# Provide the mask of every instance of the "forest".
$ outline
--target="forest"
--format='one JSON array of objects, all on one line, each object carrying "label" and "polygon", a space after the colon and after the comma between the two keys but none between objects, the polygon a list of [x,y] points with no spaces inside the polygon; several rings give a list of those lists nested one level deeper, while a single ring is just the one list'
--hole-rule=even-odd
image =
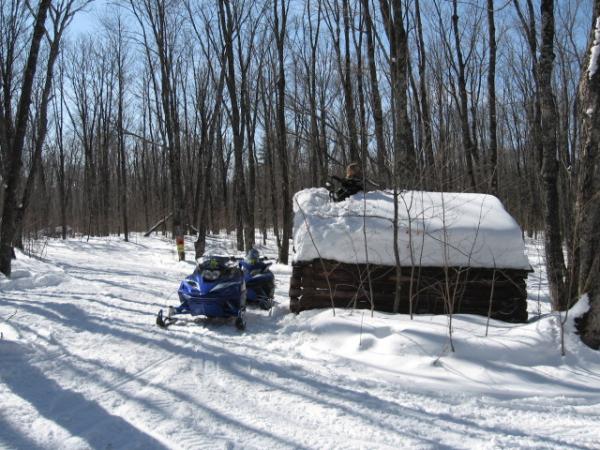
[{"label": "forest", "polygon": [[[208,233],[224,230],[236,232],[238,250],[253,248],[256,230],[275,233],[281,263],[288,263],[294,193],[303,188],[321,186],[351,162],[359,162],[370,189],[417,190],[490,193],[498,197],[528,235],[543,236],[553,309],[566,310],[583,294],[588,294],[591,309],[578,324],[583,341],[600,348],[600,181],[598,149],[600,142],[600,0],[256,0],[38,0],[0,0],[0,208],[0,271],[10,277],[13,248],[44,236],[63,237],[76,233],[89,236],[122,235],[126,241],[131,232],[147,230],[162,219],[174,236],[194,234],[196,257],[203,254]],[[93,29],[71,31],[79,16],[92,12],[98,23]]]}]

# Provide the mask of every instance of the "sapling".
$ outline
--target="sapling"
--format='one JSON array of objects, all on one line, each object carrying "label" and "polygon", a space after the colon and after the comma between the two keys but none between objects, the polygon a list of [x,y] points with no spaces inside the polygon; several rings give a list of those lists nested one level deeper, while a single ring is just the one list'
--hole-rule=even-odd
[{"label": "sapling", "polygon": [[[443,255],[444,259],[444,263],[443,267],[445,278],[443,290],[443,298],[446,304],[448,316],[449,344],[453,353],[455,350],[453,340],[453,331],[452,327],[453,315],[457,299],[461,299],[468,280],[468,275],[472,257],[475,249],[482,221],[484,200],[483,199],[480,208],[478,221],[471,247],[466,255],[467,261],[465,270],[456,269],[456,279],[452,284],[450,281],[450,258],[449,251],[451,248],[457,252],[458,249],[450,245],[448,235],[448,227],[446,213],[446,206],[444,193],[441,194],[442,210],[442,217],[443,245],[444,251]],[[460,290],[460,280],[462,272],[466,274],[463,288]]]},{"label": "sapling", "polygon": [[494,263],[494,267],[492,279],[492,283],[490,291],[489,304],[486,325],[486,330],[485,335],[487,338],[488,334],[489,328],[489,323],[492,311],[492,306],[495,286],[496,276],[496,265],[495,258],[492,254],[492,256]]},{"label": "sapling", "polygon": [[[414,195],[411,195],[410,206],[406,201],[405,196],[401,195],[406,211],[408,222],[409,253],[411,261],[411,271],[409,283],[409,293],[408,297],[409,301],[409,311],[410,319],[413,320],[414,310],[414,275],[416,268],[416,263],[414,255],[413,238],[413,230],[412,225],[413,219],[411,216],[411,212],[414,199]],[[421,246],[419,265],[420,264],[423,252],[424,240]],[[423,202],[421,202],[422,208],[423,211]],[[419,270],[419,276],[420,274],[420,268]]]},{"label": "sapling", "polygon": [[363,327],[364,317],[364,313],[363,311],[361,318],[360,332],[359,339],[359,349],[362,345],[362,335]]},{"label": "sapling", "polygon": [[[541,278],[541,274],[542,273],[538,274],[538,281],[537,302],[537,312],[538,320],[541,316],[541,304],[540,300],[541,286],[542,281]],[[538,257],[538,262],[541,258],[540,253],[540,248],[536,238],[536,244],[535,244]]]},{"label": "sapling", "polygon": [[395,294],[393,308],[394,313],[398,312],[400,303],[401,283],[401,266],[400,255],[398,245],[399,223],[398,198],[400,194],[397,186],[395,183],[393,190],[394,213],[393,224],[394,255],[396,268],[396,275]]},{"label": "sapling", "polygon": [[[366,216],[367,218],[366,211],[367,204],[366,201],[366,194],[367,193],[363,192],[363,228],[364,246],[367,277],[368,284],[369,290],[369,299],[371,307],[371,317],[373,317],[375,307],[374,302],[373,294],[370,271],[369,257],[367,237],[367,233],[366,231],[367,225]],[[367,185],[366,184],[366,177],[365,173],[364,160],[362,172],[363,176],[363,186]],[[361,278],[361,285],[362,283],[362,276]]]},{"label": "sapling", "polygon": [[449,267],[449,261],[448,232],[446,224],[445,198],[443,192],[441,196],[442,208],[442,214],[443,246],[443,259],[444,263],[443,268],[445,277],[443,290],[444,294],[443,297],[445,301],[448,314],[448,320],[449,342],[452,353],[455,352],[452,333],[452,322],[454,303],[454,299],[450,292]]}]

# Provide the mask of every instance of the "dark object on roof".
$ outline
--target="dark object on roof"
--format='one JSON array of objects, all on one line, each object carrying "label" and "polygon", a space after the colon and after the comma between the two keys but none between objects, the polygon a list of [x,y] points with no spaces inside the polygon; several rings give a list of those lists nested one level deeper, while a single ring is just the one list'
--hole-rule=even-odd
[{"label": "dark object on roof", "polygon": [[342,178],[335,176],[333,176],[330,178],[338,183],[341,186],[336,188],[332,183],[327,183],[326,186],[330,193],[330,197],[333,201],[337,202],[342,201],[351,196],[359,192],[364,191],[364,188],[361,179],[354,177],[350,177]]}]

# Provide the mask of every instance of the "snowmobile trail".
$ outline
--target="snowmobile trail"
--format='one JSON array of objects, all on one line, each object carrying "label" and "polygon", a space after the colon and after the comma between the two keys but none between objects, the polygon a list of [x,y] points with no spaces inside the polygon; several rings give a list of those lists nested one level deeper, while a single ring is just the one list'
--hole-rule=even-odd
[{"label": "snowmobile trail", "polygon": [[[376,448],[599,448],[600,392],[598,388],[599,356],[578,344],[575,335],[568,338],[569,355],[561,359],[552,315],[521,327],[493,321],[489,338],[483,338],[485,318],[455,316],[456,354],[447,352],[446,318],[425,316],[411,320],[405,316],[343,311],[308,311],[296,316],[288,313],[289,266],[272,265],[276,280],[276,303],[271,312],[248,308],[246,332],[238,332],[231,321],[190,321],[161,330],[153,324],[158,308],[176,304],[178,283],[194,269],[191,262],[177,262],[172,244],[162,238],[138,238],[138,243],[124,243],[114,239],[49,241],[44,261],[31,260],[20,254],[16,265],[26,275],[18,280],[0,280],[0,318],[16,315],[0,326],[5,335],[0,345],[0,449],[80,449],[325,448],[329,449]],[[228,237],[216,236],[207,242],[216,249],[232,248]],[[41,277],[52,270],[51,283]],[[272,241],[266,251],[275,254]]]}]

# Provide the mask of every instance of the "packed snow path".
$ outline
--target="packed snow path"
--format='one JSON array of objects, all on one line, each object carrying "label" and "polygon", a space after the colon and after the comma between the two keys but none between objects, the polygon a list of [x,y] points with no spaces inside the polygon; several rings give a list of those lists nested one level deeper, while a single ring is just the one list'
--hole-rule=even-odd
[{"label": "packed snow path", "polygon": [[[567,357],[560,357],[557,318],[547,313],[547,296],[543,276],[532,277],[530,312],[540,305],[541,319],[522,326],[492,321],[489,336],[485,338],[485,318],[462,316],[454,317],[455,353],[449,352],[446,317],[419,316],[412,321],[406,316],[345,311],[309,311],[296,316],[288,313],[289,266],[275,265],[277,305],[272,312],[249,310],[247,331],[239,333],[231,322],[216,321],[184,324],[161,330],[153,324],[157,310],[175,302],[179,280],[193,270],[193,262],[176,262],[173,244],[163,238],[136,238],[130,244],[113,239],[49,241],[42,261],[19,255],[12,280],[0,280],[0,447],[13,449],[310,448],[600,448],[600,355],[582,346],[571,332],[567,337]],[[232,252],[232,242],[224,237],[212,237],[208,247],[221,253]],[[534,267],[541,262],[530,254]]]}]

